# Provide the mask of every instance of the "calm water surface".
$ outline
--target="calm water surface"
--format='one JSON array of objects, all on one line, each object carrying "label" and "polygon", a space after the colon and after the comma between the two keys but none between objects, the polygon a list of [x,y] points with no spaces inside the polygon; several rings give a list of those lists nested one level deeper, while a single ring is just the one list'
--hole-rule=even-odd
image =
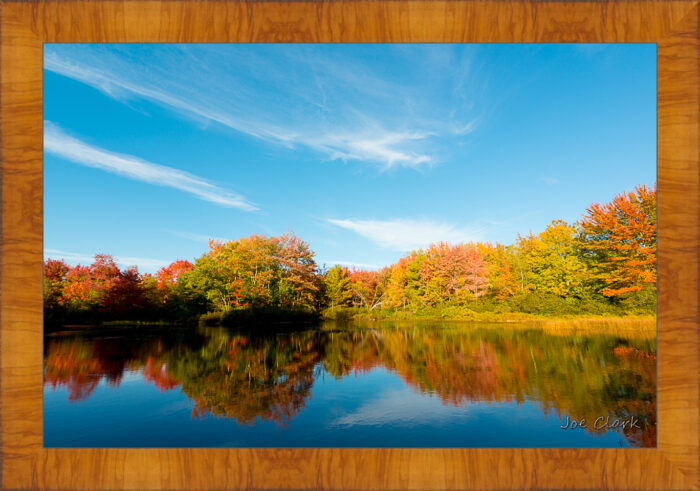
[{"label": "calm water surface", "polygon": [[[45,337],[44,440],[45,447],[619,447],[656,445],[656,344],[654,335],[605,333],[591,329],[545,329],[516,325],[492,325],[469,323],[385,323],[354,324],[341,329],[330,323],[313,330],[256,335],[218,328],[117,328],[49,334]],[[609,422],[637,420],[634,428],[592,428],[597,417],[610,417]],[[561,429],[566,419],[587,420],[589,428]]]}]

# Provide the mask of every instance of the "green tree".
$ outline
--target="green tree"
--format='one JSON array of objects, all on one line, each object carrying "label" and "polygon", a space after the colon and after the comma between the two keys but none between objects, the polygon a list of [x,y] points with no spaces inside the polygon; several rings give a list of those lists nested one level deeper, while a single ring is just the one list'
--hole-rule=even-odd
[{"label": "green tree", "polygon": [[536,236],[532,234],[525,237],[518,237],[517,242],[519,250],[523,257],[525,268],[524,274],[525,288],[534,292],[557,295],[562,297],[581,296],[584,292],[588,273],[587,268],[581,257],[577,248],[577,233],[576,228],[561,220],[555,220],[542,232]]},{"label": "green tree", "polygon": [[220,311],[239,308],[269,308],[316,309],[319,288],[316,263],[313,258],[314,254],[305,243],[292,234],[287,234],[280,237],[271,237],[256,235],[227,242],[210,241],[210,250],[205,254],[196,260],[192,270],[182,273],[179,279],[187,289],[199,292],[204,295],[214,309]]},{"label": "green tree", "polygon": [[323,278],[326,296],[329,307],[344,306],[349,306],[352,296],[351,282],[349,273],[347,269],[339,265],[335,265],[326,272]]}]

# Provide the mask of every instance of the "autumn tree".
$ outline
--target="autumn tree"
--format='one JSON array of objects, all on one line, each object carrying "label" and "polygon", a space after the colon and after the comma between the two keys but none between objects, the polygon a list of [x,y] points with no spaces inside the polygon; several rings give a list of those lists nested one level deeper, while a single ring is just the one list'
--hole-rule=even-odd
[{"label": "autumn tree", "polygon": [[421,273],[422,264],[426,257],[424,251],[413,251],[406,256],[400,259],[394,264],[389,267],[388,271],[384,272],[384,285],[383,306],[390,308],[404,308],[425,305]]},{"label": "autumn tree", "polygon": [[384,306],[391,308],[404,308],[412,302],[409,293],[409,277],[408,266],[411,260],[409,257],[404,257],[388,268],[388,271],[384,296],[385,297]]},{"label": "autumn tree", "polygon": [[389,274],[388,268],[384,268],[378,271],[365,270],[353,268],[350,274],[350,284],[352,299],[352,305],[360,307],[365,307],[372,310],[381,306],[384,298],[385,288]]},{"label": "autumn tree", "polygon": [[177,260],[166,266],[161,268],[156,272],[155,277],[159,288],[171,287],[175,285],[179,277],[184,273],[193,269],[193,264],[186,260]]},{"label": "autumn tree", "polygon": [[536,236],[532,234],[524,237],[519,236],[517,242],[525,264],[525,281],[527,289],[535,292],[568,297],[580,295],[584,292],[587,275],[587,267],[579,255],[577,248],[576,229],[561,220],[556,220],[547,226],[545,230]]},{"label": "autumn tree", "polygon": [[655,291],[656,273],[656,184],[652,189],[640,184],[634,191],[618,194],[611,202],[604,204],[594,203],[589,207],[580,223],[581,230],[578,238],[583,257],[593,272],[597,291],[608,297],[617,297],[644,289]]},{"label": "autumn tree", "polygon": [[166,303],[167,299],[170,295],[167,295],[170,289],[165,291],[159,287],[159,283],[155,276],[148,273],[146,273],[141,275],[140,287],[143,295],[145,304],[156,310],[160,310],[162,306]]},{"label": "autumn tree", "polygon": [[92,275],[91,267],[78,264],[66,273],[61,289],[61,293],[62,303],[70,305],[73,309],[85,311],[97,306],[102,295],[102,287]]},{"label": "autumn tree", "polygon": [[44,302],[45,308],[51,308],[56,306],[62,301],[62,293],[61,291],[63,282],[67,274],[70,270],[70,266],[62,260],[47,259],[44,263]]},{"label": "autumn tree", "polygon": [[347,268],[339,265],[336,265],[326,271],[323,277],[325,292],[329,307],[333,308],[337,306],[349,306],[352,298],[351,282],[349,273]]},{"label": "autumn tree", "polygon": [[310,248],[309,244],[290,232],[283,235],[276,239],[278,249],[276,258],[281,270],[280,274],[279,301],[284,306],[296,309],[313,310],[317,307],[317,297],[320,290],[320,280],[316,263],[314,259],[315,254]]},{"label": "autumn tree", "polygon": [[520,288],[517,275],[516,254],[512,248],[498,243],[494,244],[488,243],[477,243],[476,247],[482,255],[486,264],[488,271],[488,285],[489,293],[499,300],[502,300],[516,294]]},{"label": "autumn tree", "polygon": [[268,303],[272,300],[263,294],[269,291],[268,287],[272,277],[272,242],[264,236],[253,236],[239,241],[222,242],[210,240],[208,252],[196,260],[192,270],[182,275],[181,280],[186,289],[200,292],[215,310],[220,310],[249,306],[252,300],[256,306]]},{"label": "autumn tree", "polygon": [[210,251],[195,261],[193,269],[182,275],[182,283],[188,288],[201,292],[216,310],[223,310],[234,308],[270,308],[315,309],[317,297],[320,288],[314,254],[306,243],[292,234],[286,234],[279,237],[269,237],[262,235],[256,235],[227,242],[210,241]]},{"label": "autumn tree", "polygon": [[144,306],[144,297],[140,282],[140,276],[136,267],[130,267],[118,273],[105,287],[101,303],[101,310],[114,315],[123,315],[129,312],[141,310]]},{"label": "autumn tree", "polygon": [[488,279],[486,266],[482,255],[474,245],[470,244],[451,245],[443,242],[429,246],[425,251],[425,257],[420,266],[420,277],[423,290],[423,297],[426,304],[431,305],[444,302],[453,302],[460,303],[480,297],[486,293]]}]

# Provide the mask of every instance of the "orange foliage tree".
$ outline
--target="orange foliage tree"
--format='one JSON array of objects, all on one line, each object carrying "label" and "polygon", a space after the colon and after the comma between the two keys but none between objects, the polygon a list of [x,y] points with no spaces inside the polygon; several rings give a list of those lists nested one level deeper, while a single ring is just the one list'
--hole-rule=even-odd
[{"label": "orange foliage tree", "polygon": [[495,244],[488,243],[478,243],[477,248],[483,256],[488,270],[488,281],[489,289],[496,299],[502,300],[513,295],[520,289],[513,266],[514,260],[514,254],[508,247],[498,243]]},{"label": "orange foliage tree", "polygon": [[636,187],[634,191],[619,194],[611,202],[604,204],[595,203],[589,207],[580,223],[581,229],[579,239],[581,249],[585,258],[594,272],[598,290],[603,296],[614,297],[648,288],[655,290],[656,272],[656,185],[651,188],[642,185]]},{"label": "orange foliage tree", "polygon": [[379,271],[372,271],[353,268],[350,272],[350,286],[352,294],[352,303],[354,306],[365,307],[374,310],[382,305],[384,294],[384,286],[388,277],[389,268],[384,268]]}]

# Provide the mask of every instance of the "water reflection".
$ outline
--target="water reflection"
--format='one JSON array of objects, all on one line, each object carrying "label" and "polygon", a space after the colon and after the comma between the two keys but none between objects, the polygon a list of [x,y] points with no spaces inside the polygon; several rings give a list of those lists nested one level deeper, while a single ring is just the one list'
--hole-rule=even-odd
[{"label": "water reflection", "polygon": [[[330,324],[321,329],[270,335],[245,334],[218,328],[173,329],[154,331],[136,330],[48,335],[45,342],[45,384],[48,388],[65,387],[70,401],[88,400],[100,381],[118,387],[125,373],[139,372],[143,380],[163,391],[181,390],[192,403],[191,418],[222,417],[247,425],[269,420],[281,429],[287,427],[313,399],[314,382],[325,376],[340,380],[350,375],[360,377],[376,369],[386,370],[420,395],[436,397],[447,407],[461,407],[474,403],[514,403],[517,409],[527,401],[534,402],[542,414],[592,422],[600,416],[638,419],[638,428],[626,428],[620,432],[626,444],[633,446],[655,446],[656,345],[654,336],[564,330],[560,332],[520,326],[384,324],[371,324],[340,328]],[[393,415],[382,415],[381,403],[371,408],[377,422]],[[354,416],[346,414],[335,421],[335,425],[352,425]],[[608,430],[591,426],[584,431],[593,435]],[[401,409],[412,415],[422,409],[413,406]]]}]

